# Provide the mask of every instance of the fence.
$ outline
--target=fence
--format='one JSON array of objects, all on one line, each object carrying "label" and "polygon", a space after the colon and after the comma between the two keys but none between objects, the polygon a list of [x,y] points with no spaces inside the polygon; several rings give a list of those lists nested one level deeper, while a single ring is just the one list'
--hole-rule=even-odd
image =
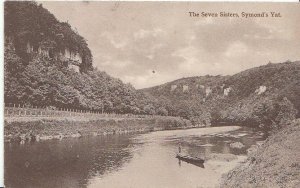
[{"label": "fence", "polygon": [[9,106],[5,106],[4,111],[5,118],[6,117],[81,117],[97,117],[110,118],[108,117],[115,118],[127,118],[129,117],[134,118],[138,118],[155,117],[152,115],[144,115],[126,114],[106,113],[102,113],[98,111],[81,110],[71,109],[59,109],[39,108],[27,107],[19,105],[11,105]]}]

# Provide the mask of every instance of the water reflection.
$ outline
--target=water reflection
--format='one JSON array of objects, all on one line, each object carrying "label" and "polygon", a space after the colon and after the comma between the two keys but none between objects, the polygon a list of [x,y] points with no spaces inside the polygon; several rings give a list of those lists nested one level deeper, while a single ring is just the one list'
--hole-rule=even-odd
[{"label": "water reflection", "polygon": [[50,187],[86,187],[88,180],[95,176],[99,177],[106,173],[121,168],[123,164],[129,161],[132,157],[131,148],[131,144],[128,136],[114,136],[110,137],[94,137],[78,139],[68,139],[60,141],[56,140],[37,143],[32,143],[23,145],[13,144],[5,144],[5,185],[8,187],[23,187],[21,188],[28,187]]},{"label": "water reflection", "polygon": [[[181,144],[183,154],[195,157],[205,158],[213,153],[233,154],[241,156],[246,154],[246,150],[257,141],[265,139],[260,133],[246,128],[240,129],[236,127],[229,127],[217,128],[212,128],[157,132],[140,135],[118,135],[102,137],[90,137],[78,139],[66,139],[61,141],[55,140],[21,145],[17,144],[5,144],[5,183],[6,187],[28,187],[32,188],[39,187],[70,187],[74,188],[79,187],[100,188],[125,188],[130,187],[134,188],[153,187],[159,188],[192,187],[213,187],[218,185],[221,173],[231,168],[239,161],[237,160],[232,162],[212,161],[209,160],[204,163],[195,165],[181,161],[176,158],[179,144]],[[229,144],[233,142],[239,142],[244,143],[245,147],[238,149],[231,148]]]},{"label": "water reflection", "polygon": [[192,164],[201,168],[205,168],[204,165],[204,163],[200,162],[190,162],[179,159],[178,160],[178,164],[180,168],[181,166],[181,161]]}]

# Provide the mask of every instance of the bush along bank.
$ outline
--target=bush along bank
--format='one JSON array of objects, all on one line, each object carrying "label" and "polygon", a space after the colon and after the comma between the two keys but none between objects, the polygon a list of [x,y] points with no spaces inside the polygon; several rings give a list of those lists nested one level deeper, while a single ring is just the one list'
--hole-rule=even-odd
[{"label": "bush along bank", "polygon": [[300,119],[297,119],[278,130],[272,132],[270,137],[260,146],[253,147],[249,151],[247,160],[242,164],[231,171],[223,177],[221,187],[231,188],[248,187],[278,187],[282,188],[295,187],[300,187],[300,145],[297,143],[300,143]]},{"label": "bush along bank", "polygon": [[189,128],[193,127],[190,121],[182,118],[174,117],[155,117],[151,118],[135,119],[105,119],[85,121],[59,120],[49,120],[43,119],[36,121],[21,121],[23,122],[13,121],[9,122],[5,121],[4,132],[4,137],[6,142],[16,141],[23,143],[33,141],[45,140],[50,139],[60,139],[68,137],[94,136],[101,135],[113,134],[136,133],[140,132],[141,133],[153,131],[164,130],[176,129],[183,128]]}]

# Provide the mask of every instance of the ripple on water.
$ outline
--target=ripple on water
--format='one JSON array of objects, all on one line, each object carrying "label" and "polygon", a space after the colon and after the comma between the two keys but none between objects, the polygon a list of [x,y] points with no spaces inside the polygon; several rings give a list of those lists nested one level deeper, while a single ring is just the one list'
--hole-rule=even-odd
[{"label": "ripple on water", "polygon": [[[42,187],[39,182],[43,182],[48,187],[75,187],[79,185],[84,185],[89,188],[98,187],[107,187],[111,188],[124,187],[140,188],[147,187],[167,188],[186,187],[211,187],[218,186],[218,181],[222,174],[232,168],[241,161],[247,149],[258,141],[256,136],[261,136],[254,133],[250,130],[244,130],[239,127],[233,126],[231,127],[218,127],[156,132],[140,135],[130,135],[103,137],[96,137],[76,139],[68,139],[57,142],[55,141],[48,141],[24,145],[6,145],[5,154],[5,182],[8,187]],[[208,159],[204,164],[204,168],[178,161],[175,157],[180,142],[182,146],[182,153],[197,157],[208,157],[211,153],[224,154],[230,154],[238,157],[236,159],[228,161],[213,159],[215,160]],[[247,147],[241,149],[235,149],[230,148],[229,143],[240,141]],[[28,161],[31,165],[27,167],[23,164]],[[77,155],[81,157],[73,159]],[[49,178],[50,174],[54,178]],[[238,137],[229,137],[233,135]]]}]

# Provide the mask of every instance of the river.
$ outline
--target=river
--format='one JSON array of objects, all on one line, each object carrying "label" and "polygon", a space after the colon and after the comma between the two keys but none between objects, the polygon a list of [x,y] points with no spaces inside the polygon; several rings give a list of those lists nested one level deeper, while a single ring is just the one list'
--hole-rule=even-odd
[{"label": "river", "polygon": [[[52,188],[54,187],[71,188],[81,187],[92,188],[170,188],[217,187],[222,174],[230,170],[246,157],[246,150],[257,142],[266,139],[262,132],[253,130],[249,128],[242,128],[235,126],[229,127],[217,127],[153,132],[145,134],[125,135],[95,136],[79,138],[71,138],[60,140],[51,140],[21,144],[15,143],[5,143],[5,183],[6,187],[21,188]],[[175,158],[179,144],[181,144],[182,152],[189,155],[206,159],[203,166],[198,166],[181,161]],[[238,157],[230,162],[223,160],[209,158],[212,154],[233,154]],[[240,142],[246,146],[240,149],[229,147],[232,142]]]}]

